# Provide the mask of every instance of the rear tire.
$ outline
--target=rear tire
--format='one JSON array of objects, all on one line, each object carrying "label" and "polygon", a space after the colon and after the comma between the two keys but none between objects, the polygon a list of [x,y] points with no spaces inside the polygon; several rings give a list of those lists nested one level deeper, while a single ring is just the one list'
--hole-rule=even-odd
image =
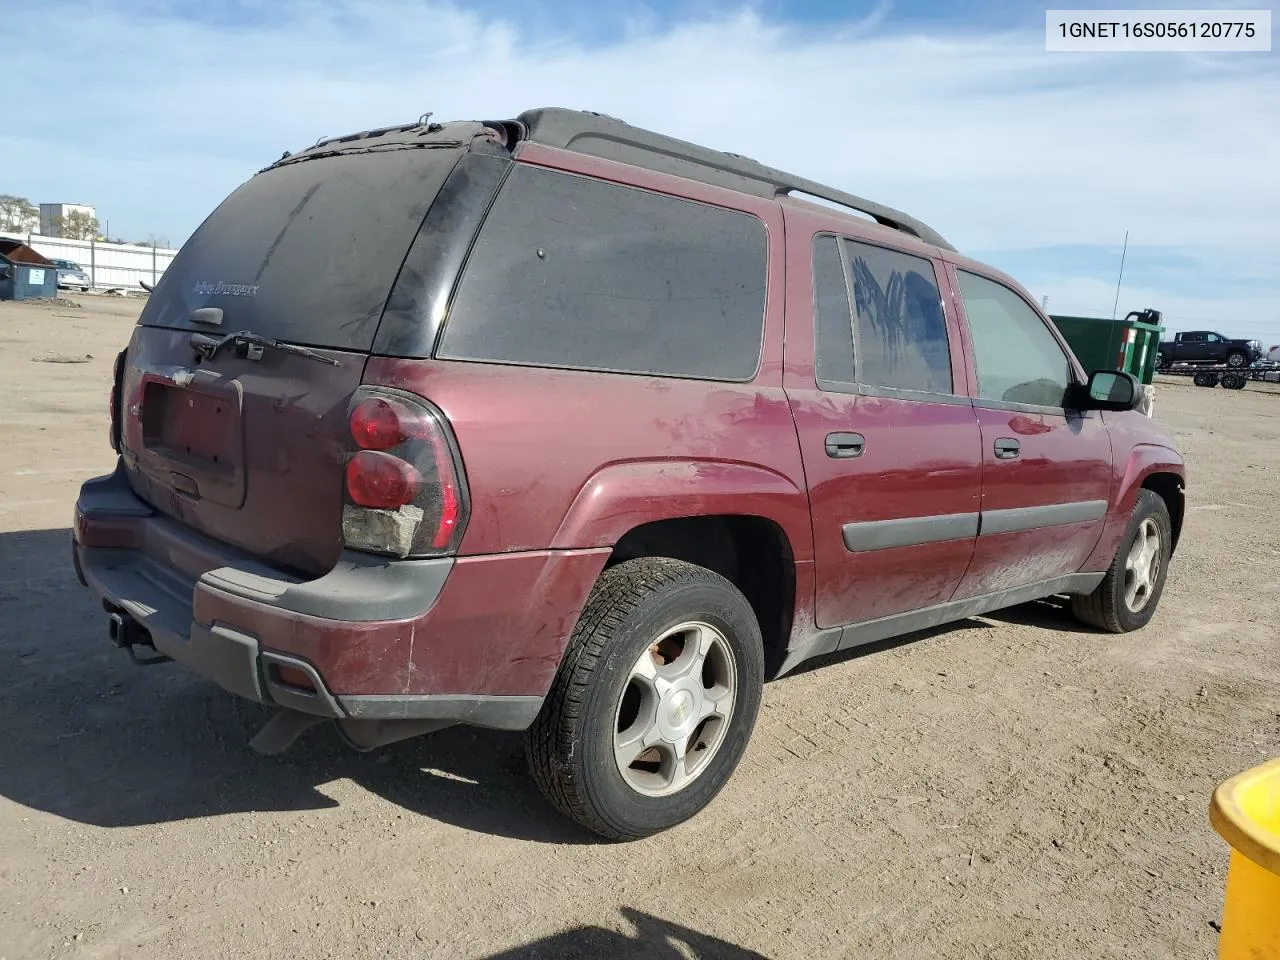
[{"label": "rear tire", "polygon": [[1172,551],[1172,524],[1165,501],[1152,490],[1141,489],[1131,514],[1125,537],[1102,582],[1091,594],[1072,596],[1072,611],[1076,618],[1089,625],[1113,633],[1130,632],[1144,627],[1154,615],[1165,585]]},{"label": "rear tire", "polygon": [[1193,380],[1194,384],[1198,387],[1203,387],[1212,388],[1217,386],[1219,381],[1218,374],[1210,372],[1201,372],[1194,375]]},{"label": "rear tire", "polygon": [[535,783],[558,810],[588,830],[610,840],[630,840],[657,833],[692,818],[716,796],[736,769],[755,725],[762,694],[764,663],[762,636],[751,605],[732,583],[707,569],[669,558],[642,558],[622,563],[603,572],[592,592],[540,714],[525,735],[526,754]]}]

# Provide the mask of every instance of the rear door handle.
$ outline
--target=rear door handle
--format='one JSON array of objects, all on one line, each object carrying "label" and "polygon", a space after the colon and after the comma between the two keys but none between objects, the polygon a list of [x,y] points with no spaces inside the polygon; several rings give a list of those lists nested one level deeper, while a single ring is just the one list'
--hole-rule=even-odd
[{"label": "rear door handle", "polygon": [[829,433],[825,439],[825,449],[828,456],[834,458],[852,458],[860,456],[863,452],[865,445],[865,439],[863,435],[856,433]]},{"label": "rear door handle", "polygon": [[1010,459],[1017,458],[1020,453],[1020,443],[1016,439],[1006,438],[1000,438],[995,441],[994,446],[994,452],[997,459]]}]

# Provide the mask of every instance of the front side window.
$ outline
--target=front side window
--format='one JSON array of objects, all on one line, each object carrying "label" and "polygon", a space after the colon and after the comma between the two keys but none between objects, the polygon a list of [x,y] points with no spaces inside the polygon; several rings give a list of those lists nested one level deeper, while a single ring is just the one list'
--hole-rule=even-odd
[{"label": "front side window", "polygon": [[1062,408],[1071,379],[1069,358],[1041,319],[1017,293],[1000,283],[960,270],[958,274],[961,293],[973,343],[979,395],[982,400],[1019,403]]},{"label": "front side window", "polygon": [[731,381],[751,380],[758,366],[763,334],[767,272],[767,235],[763,222],[748,214],[557,171],[517,164],[488,214],[465,269],[436,353],[440,358]]}]

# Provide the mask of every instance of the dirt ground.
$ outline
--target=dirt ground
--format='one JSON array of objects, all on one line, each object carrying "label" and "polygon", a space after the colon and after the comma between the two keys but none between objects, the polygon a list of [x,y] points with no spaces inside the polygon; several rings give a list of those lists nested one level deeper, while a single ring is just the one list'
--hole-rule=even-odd
[{"label": "dirt ground", "polygon": [[366,755],[344,752],[328,730],[315,729],[285,758],[258,758],[245,744],[254,713],[175,665],[139,669],[107,644],[105,616],[72,575],[69,524],[79,482],[111,468],[106,415],[111,360],[128,336],[140,302],[84,297],[82,305],[0,305],[0,678],[0,958],[206,958],[757,957],[1212,958],[1228,853],[1206,818],[1215,784],[1280,752],[1280,629],[1280,396],[1255,386],[1233,393],[1162,382],[1155,410],[1182,442],[1191,481],[1186,530],[1158,616],[1144,632],[1118,637],[1087,632],[1050,604],[1031,605],[831,660],[768,686],[756,735],[731,785],[701,817],[667,834],[628,845],[600,845],[556,816],[525,777],[516,735],[456,729]]}]

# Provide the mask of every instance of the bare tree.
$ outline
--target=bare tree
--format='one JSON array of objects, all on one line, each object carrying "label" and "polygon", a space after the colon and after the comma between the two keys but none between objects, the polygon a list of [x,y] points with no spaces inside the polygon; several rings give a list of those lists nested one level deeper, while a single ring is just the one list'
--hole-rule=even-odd
[{"label": "bare tree", "polygon": [[25,198],[12,195],[0,194],[0,230],[11,232],[27,232],[38,222],[39,214],[38,208]]},{"label": "bare tree", "polygon": [[73,210],[62,216],[55,217],[53,223],[55,230],[60,237],[71,239],[88,240],[96,238],[99,228],[99,222],[97,218],[83,211]]}]

